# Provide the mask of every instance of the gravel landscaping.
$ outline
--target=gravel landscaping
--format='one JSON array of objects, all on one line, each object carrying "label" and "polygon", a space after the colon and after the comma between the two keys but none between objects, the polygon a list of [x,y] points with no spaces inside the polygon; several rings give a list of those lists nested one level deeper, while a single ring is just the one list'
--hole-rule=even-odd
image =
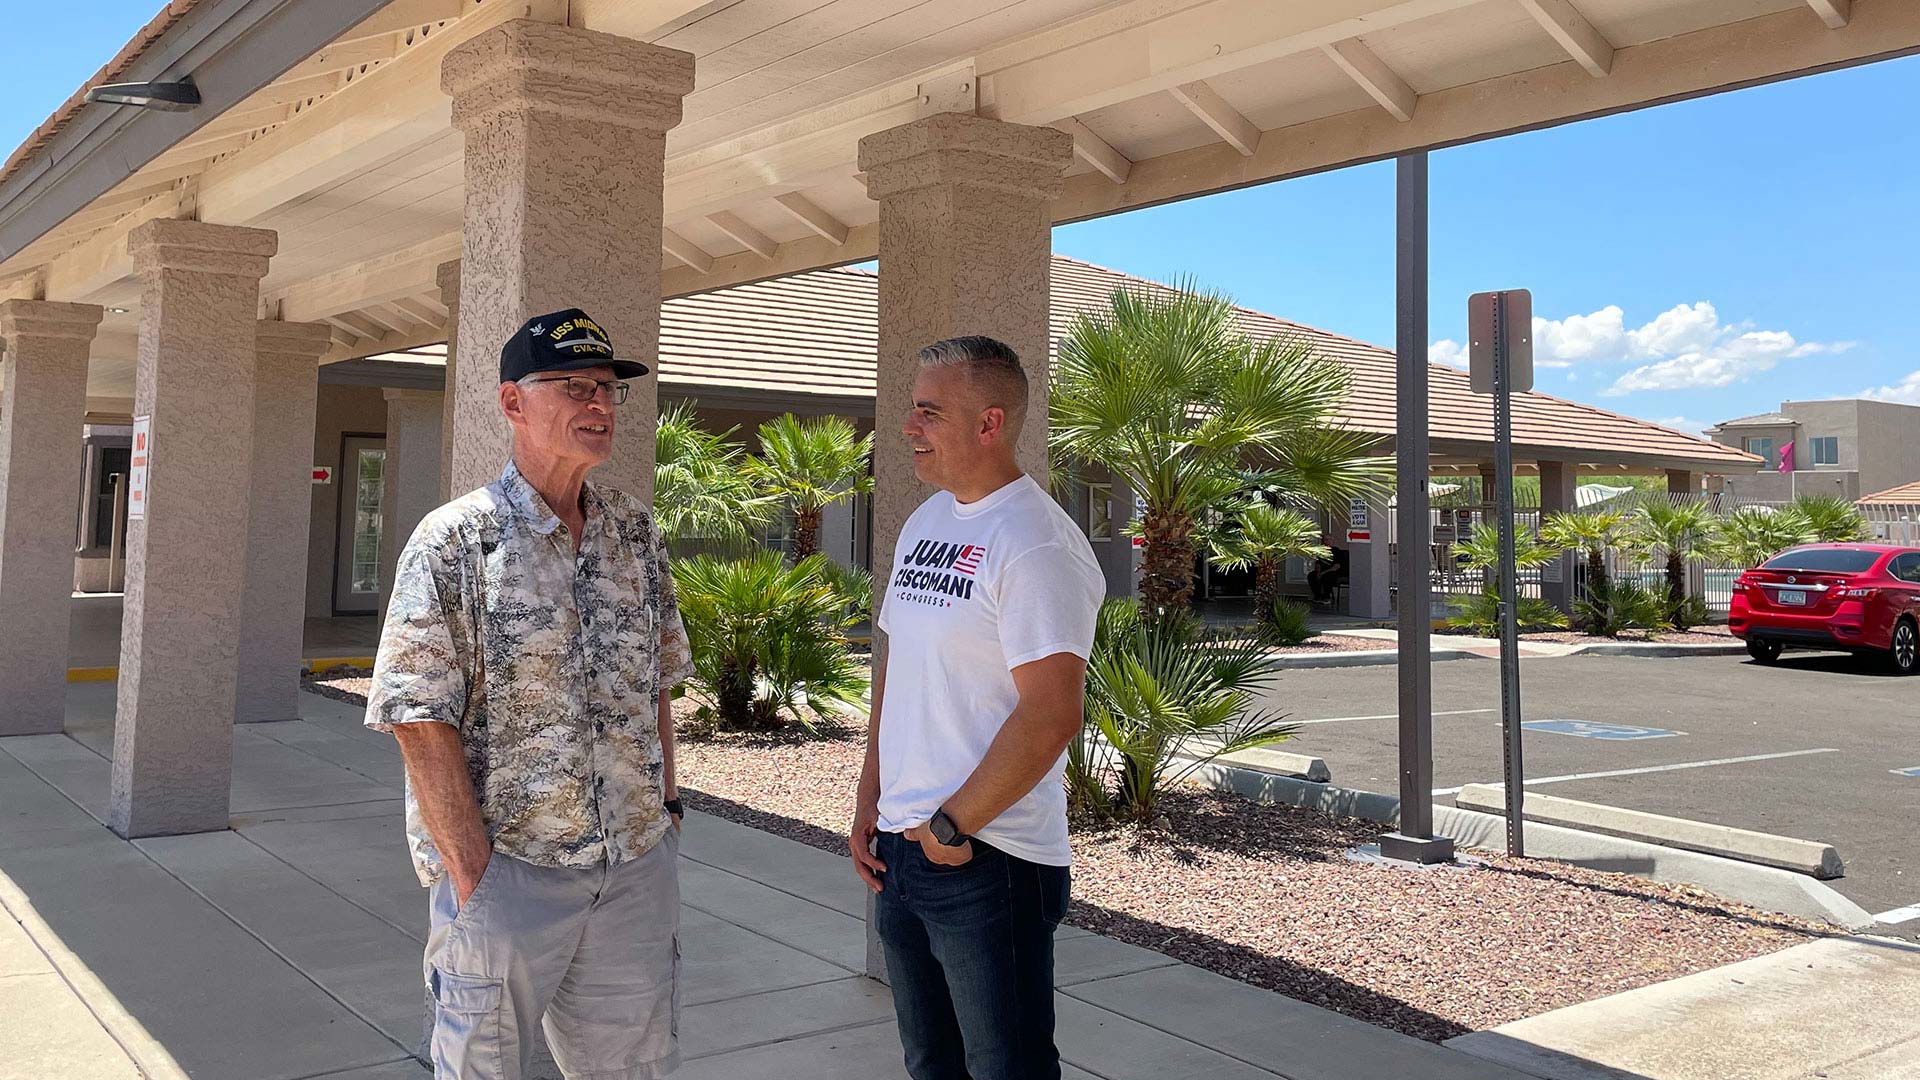
[{"label": "gravel landscaping", "polygon": [[[1813,924],[1736,904],[1692,888],[1480,851],[1456,866],[1419,870],[1352,860],[1348,853],[1378,836],[1379,826],[1187,787],[1163,799],[1162,826],[1076,831],[1072,923],[1220,973],[1419,1038],[1438,1040],[1788,947],[1825,931]],[[794,733],[682,736],[678,759],[679,782],[691,807],[842,855],[866,729],[858,722],[830,725],[815,736]],[[365,688],[364,673],[342,671],[309,682],[314,691],[351,701]],[[675,711],[689,721],[694,705],[682,701]]]}]

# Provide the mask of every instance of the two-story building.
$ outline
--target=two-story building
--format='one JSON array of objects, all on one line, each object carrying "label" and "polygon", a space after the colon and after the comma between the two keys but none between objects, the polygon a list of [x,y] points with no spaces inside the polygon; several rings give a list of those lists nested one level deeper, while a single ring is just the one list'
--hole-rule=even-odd
[{"label": "two-story building", "polygon": [[1727,476],[1724,490],[1740,499],[1755,501],[1787,501],[1802,495],[1831,495],[1853,502],[1864,495],[1920,480],[1920,406],[1859,399],[1783,402],[1778,411],[1728,420],[1706,430],[1706,435],[1714,441],[1764,457],[1768,467],[1757,475]]}]

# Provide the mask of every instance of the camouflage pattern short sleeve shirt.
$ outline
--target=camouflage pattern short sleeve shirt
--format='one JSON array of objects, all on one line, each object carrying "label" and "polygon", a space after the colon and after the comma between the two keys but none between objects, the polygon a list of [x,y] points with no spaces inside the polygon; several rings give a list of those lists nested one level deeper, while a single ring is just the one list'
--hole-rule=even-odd
[{"label": "camouflage pattern short sleeve shirt", "polygon": [[[590,485],[583,488],[584,533],[576,552],[567,528],[511,463],[497,482],[440,507],[422,522],[400,554],[368,699],[366,725],[381,731],[420,721],[446,723],[459,729],[483,820],[496,849],[535,865],[578,868],[626,862],[648,851],[672,825],[663,805],[663,753],[657,725],[658,696],[692,674],[691,656],[668,569],[664,544],[645,505],[623,493]],[[424,885],[444,873],[409,782],[405,823],[415,868]]]}]

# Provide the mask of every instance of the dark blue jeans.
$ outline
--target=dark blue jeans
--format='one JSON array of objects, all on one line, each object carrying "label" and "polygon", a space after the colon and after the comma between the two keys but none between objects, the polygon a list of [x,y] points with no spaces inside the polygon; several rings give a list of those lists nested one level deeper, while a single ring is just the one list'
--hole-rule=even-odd
[{"label": "dark blue jeans", "polygon": [[959,867],[942,867],[927,859],[919,843],[897,834],[879,833],[875,850],[887,868],[876,907],[876,924],[883,943],[907,1069],[913,1080],[1060,1080],[1061,1070],[1054,1038],[1053,976],[1054,934],[1067,909],[1070,871],[1021,860],[976,840],[973,859]]}]

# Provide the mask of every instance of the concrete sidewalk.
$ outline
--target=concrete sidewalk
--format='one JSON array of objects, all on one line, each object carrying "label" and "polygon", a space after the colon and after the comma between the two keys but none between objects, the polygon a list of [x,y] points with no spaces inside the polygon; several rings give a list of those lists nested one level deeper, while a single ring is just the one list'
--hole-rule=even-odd
[{"label": "concrete sidewalk", "polygon": [[[69,667],[76,669],[99,669],[116,667],[119,663],[123,602],[121,594],[76,594],[72,600],[69,634]],[[378,619],[374,614],[305,619],[303,635],[303,655],[308,658],[371,657],[377,647],[380,628]]]},{"label": "concrete sidewalk", "polygon": [[[157,1078],[161,1080],[420,1080],[427,1075],[410,1056],[422,1031],[420,956],[427,903],[405,859],[400,816],[402,768],[391,738],[362,728],[358,708],[303,694],[301,720],[236,728],[231,831],[124,842],[100,824],[108,800],[114,684],[85,682],[69,687],[68,734],[0,739],[0,1006],[0,1080]],[[681,1028],[687,1080],[814,1080],[905,1077],[886,988],[865,978],[865,894],[843,858],[722,820],[697,815],[688,822],[682,868],[687,1007]],[[1356,1021],[1106,938],[1068,927],[1060,933],[1058,975],[1059,1042],[1074,1080],[1419,1078],[1423,1080],[1521,1080],[1530,1075]]]}]

